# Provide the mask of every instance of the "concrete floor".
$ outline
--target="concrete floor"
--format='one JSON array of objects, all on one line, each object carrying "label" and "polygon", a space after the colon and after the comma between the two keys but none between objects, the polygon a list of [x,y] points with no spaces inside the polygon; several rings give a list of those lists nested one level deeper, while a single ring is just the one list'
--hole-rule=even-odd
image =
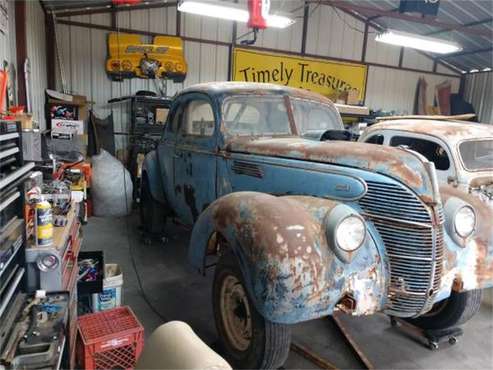
[{"label": "concrete floor", "polygon": [[[173,225],[168,228],[169,240],[165,243],[142,244],[138,230],[138,217],[132,216],[128,218],[92,218],[84,228],[84,239],[83,250],[104,250],[106,263],[119,263],[124,273],[124,304],[131,306],[145,328],[147,336],[165,320],[181,320],[187,322],[206,343],[213,345],[216,335],[210,298],[212,271],[205,277],[196,273],[188,266],[186,258],[190,231]],[[388,319],[382,314],[369,317],[344,317],[345,324],[364,352],[376,368],[383,369],[493,369],[493,309],[489,306],[483,306],[479,314],[464,326],[464,336],[459,339],[459,343],[452,347],[445,344],[437,351],[432,352],[398,330],[390,327]],[[293,329],[293,341],[310,349],[343,370],[359,367],[332,328],[331,323],[327,318],[297,325]],[[292,352],[285,365],[285,369],[313,369],[314,365]],[[143,298],[130,257],[130,249],[133,253],[135,262],[145,293],[162,318],[152,310]]]}]

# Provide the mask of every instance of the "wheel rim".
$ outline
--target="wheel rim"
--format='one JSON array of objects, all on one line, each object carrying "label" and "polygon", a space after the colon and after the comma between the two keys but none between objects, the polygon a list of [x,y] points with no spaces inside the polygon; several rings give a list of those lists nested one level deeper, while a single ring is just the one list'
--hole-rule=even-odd
[{"label": "wheel rim", "polygon": [[234,275],[228,275],[222,282],[220,294],[220,308],[221,316],[226,334],[228,340],[235,349],[242,352],[247,350],[250,344],[252,335],[252,322],[250,309],[247,295],[240,281]]}]

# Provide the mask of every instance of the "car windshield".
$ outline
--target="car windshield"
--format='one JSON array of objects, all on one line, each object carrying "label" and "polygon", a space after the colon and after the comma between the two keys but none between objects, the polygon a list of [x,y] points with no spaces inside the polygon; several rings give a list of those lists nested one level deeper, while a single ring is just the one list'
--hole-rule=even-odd
[{"label": "car windshield", "polygon": [[267,96],[245,95],[243,96],[236,96],[226,99],[223,105],[223,120],[226,131],[231,135],[271,136],[290,135],[294,134],[291,129],[290,122],[284,98],[281,96]]},{"label": "car windshield", "polygon": [[492,138],[487,140],[474,140],[462,142],[459,146],[459,150],[464,166],[466,170],[470,171],[493,170],[493,142]]},{"label": "car windshield", "polygon": [[[290,125],[289,115],[286,106],[286,101],[283,96],[271,96],[246,95],[230,97],[226,99],[223,104],[223,118],[224,126],[228,134],[232,135],[271,136],[279,136],[294,135]],[[307,100],[294,98],[290,98],[292,106],[295,123],[301,136],[309,132],[324,131],[331,129],[343,129],[343,125],[340,117],[337,111],[329,105]]]},{"label": "car windshield", "polygon": [[324,132],[328,130],[343,130],[344,128],[341,117],[336,109],[328,105],[301,99],[291,99],[293,109],[293,113],[300,135],[303,135],[315,132]]}]

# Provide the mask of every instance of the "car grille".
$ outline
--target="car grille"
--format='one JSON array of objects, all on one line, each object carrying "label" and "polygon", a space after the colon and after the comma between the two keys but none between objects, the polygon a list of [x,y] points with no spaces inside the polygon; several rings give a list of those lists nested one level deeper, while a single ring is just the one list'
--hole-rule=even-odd
[{"label": "car grille", "polygon": [[439,289],[442,270],[442,261],[444,252],[443,241],[443,216],[441,207],[438,211],[438,227],[433,227],[433,216],[413,192],[402,186],[371,181],[367,181],[368,189],[366,194],[359,202],[367,218],[372,221],[379,233],[385,245],[386,254],[389,262],[390,278],[387,313],[402,317],[411,317],[427,311],[431,308],[434,296]]}]

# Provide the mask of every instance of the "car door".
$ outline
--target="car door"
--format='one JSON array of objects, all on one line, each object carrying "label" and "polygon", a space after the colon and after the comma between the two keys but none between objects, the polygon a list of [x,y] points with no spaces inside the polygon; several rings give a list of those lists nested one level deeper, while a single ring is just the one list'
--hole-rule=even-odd
[{"label": "car door", "polygon": [[168,203],[172,209],[176,209],[177,203],[174,191],[174,164],[177,133],[180,119],[183,113],[183,105],[180,103],[182,98],[178,98],[173,104],[170,110],[164,132],[157,149],[158,153],[158,161],[163,189]]},{"label": "car door", "polygon": [[217,140],[216,135],[216,119],[211,101],[206,95],[194,93],[186,96],[182,103],[183,111],[179,118],[174,155],[174,196],[176,203],[174,209],[181,221],[187,224],[191,224],[195,222],[200,214],[216,197]]}]

